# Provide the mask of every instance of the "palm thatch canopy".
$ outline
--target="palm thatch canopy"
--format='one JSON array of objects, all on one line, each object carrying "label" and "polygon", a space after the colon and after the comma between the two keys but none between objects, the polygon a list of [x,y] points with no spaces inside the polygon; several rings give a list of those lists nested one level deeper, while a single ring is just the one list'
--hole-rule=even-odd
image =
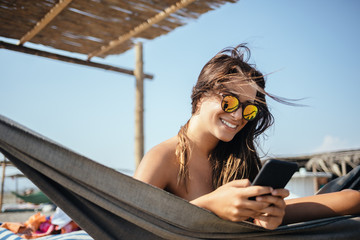
[{"label": "palm thatch canopy", "polygon": [[294,157],[289,157],[277,158],[279,159],[287,161],[297,162],[300,167],[304,167],[310,171],[321,172],[327,172],[331,173],[336,176],[343,176],[354,168],[360,165],[360,148],[355,150],[351,150],[331,152],[322,153],[310,155]]},{"label": "palm thatch canopy", "polygon": [[[153,79],[152,75],[143,73],[142,46],[140,39],[150,40],[165,34],[185,24],[188,19],[193,19],[228,2],[234,2],[238,0],[132,0],[126,1],[112,0],[0,0],[0,37],[18,40],[17,45],[0,40],[0,48],[31,54],[72,63],[105,69],[135,76],[136,82],[136,107],[135,114],[136,164],[140,161],[143,155],[143,78]],[[104,58],[110,55],[123,53],[134,46],[136,46],[136,64],[135,71],[90,61],[94,57],[100,57]],[[87,55],[87,60],[57,54],[23,46],[28,42],[68,52]]]},{"label": "palm thatch canopy", "polygon": [[13,39],[19,40],[19,45],[30,42],[74,53],[86,54],[89,60],[94,56],[103,57],[114,54],[120,54],[132,48],[137,38],[152,39],[168,33],[176,28],[185,24],[188,19],[196,19],[202,14],[214,9],[227,2],[236,2],[237,0],[143,0],[120,1],[116,0],[17,0],[0,0],[0,36]]}]

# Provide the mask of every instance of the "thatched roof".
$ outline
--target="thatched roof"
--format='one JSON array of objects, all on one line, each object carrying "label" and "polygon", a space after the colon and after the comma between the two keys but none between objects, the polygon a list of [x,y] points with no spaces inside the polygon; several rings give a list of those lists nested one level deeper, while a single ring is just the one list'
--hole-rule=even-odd
[{"label": "thatched roof", "polygon": [[338,176],[344,175],[352,169],[359,165],[360,165],[360,150],[352,150],[350,151],[341,151],[337,152],[327,153],[316,155],[311,158],[305,166],[309,169],[314,169],[318,171],[330,172]]},{"label": "thatched roof", "polygon": [[351,150],[331,152],[315,154],[303,156],[292,157],[288,157],[276,158],[282,160],[296,162],[298,163],[300,167],[304,167],[310,171],[329,172],[337,176],[341,176],[345,174],[354,168],[360,165],[360,148],[355,150]]},{"label": "thatched roof", "polygon": [[237,0],[140,0],[123,1],[115,0],[15,0],[0,0],[0,36],[19,40],[19,45],[29,42],[43,45],[66,51],[89,55],[88,59],[94,56],[105,57],[112,54],[120,54],[133,47],[136,38],[152,39],[168,33],[176,28],[185,24],[188,19],[196,19],[202,14],[214,9],[227,2],[236,2]]}]

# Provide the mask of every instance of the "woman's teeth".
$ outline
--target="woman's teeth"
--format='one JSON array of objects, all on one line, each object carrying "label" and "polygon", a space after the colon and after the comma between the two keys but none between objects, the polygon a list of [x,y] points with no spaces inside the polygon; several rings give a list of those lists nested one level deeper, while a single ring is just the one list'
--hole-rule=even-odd
[{"label": "woman's teeth", "polygon": [[236,127],[236,125],[230,123],[222,119],[221,118],[222,123],[231,128],[235,129]]}]

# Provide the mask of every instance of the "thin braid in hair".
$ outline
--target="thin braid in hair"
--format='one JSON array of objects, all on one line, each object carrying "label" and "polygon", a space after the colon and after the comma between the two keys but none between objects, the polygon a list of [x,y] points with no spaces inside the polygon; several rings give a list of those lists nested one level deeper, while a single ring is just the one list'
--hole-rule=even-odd
[{"label": "thin braid in hair", "polygon": [[187,131],[190,119],[185,125],[181,127],[178,133],[178,142],[177,144],[175,153],[178,160],[180,166],[179,171],[177,178],[177,183],[179,186],[182,182],[184,185],[186,190],[187,183],[187,180],[189,176],[188,167],[187,167],[190,154],[191,151],[189,141],[190,141],[187,135]]}]

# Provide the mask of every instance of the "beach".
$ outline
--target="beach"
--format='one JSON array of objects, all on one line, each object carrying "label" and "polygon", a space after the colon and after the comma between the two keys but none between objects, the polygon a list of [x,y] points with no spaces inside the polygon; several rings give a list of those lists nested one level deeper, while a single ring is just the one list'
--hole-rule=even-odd
[{"label": "beach", "polygon": [[[0,223],[7,222],[23,222],[27,221],[29,217],[35,214],[39,211],[43,213],[42,214],[46,216],[50,216],[53,212],[54,211],[48,211],[44,212],[40,210],[31,211],[21,210],[22,211],[2,212],[0,214]],[[17,199],[13,194],[9,193],[4,193],[3,204],[3,206],[12,205],[17,204]]]},{"label": "beach", "polygon": [[26,211],[22,211],[24,212],[8,212],[0,213],[0,221],[1,223],[6,222],[22,222],[20,223],[26,222],[29,218],[30,217],[36,213],[37,212]]}]

